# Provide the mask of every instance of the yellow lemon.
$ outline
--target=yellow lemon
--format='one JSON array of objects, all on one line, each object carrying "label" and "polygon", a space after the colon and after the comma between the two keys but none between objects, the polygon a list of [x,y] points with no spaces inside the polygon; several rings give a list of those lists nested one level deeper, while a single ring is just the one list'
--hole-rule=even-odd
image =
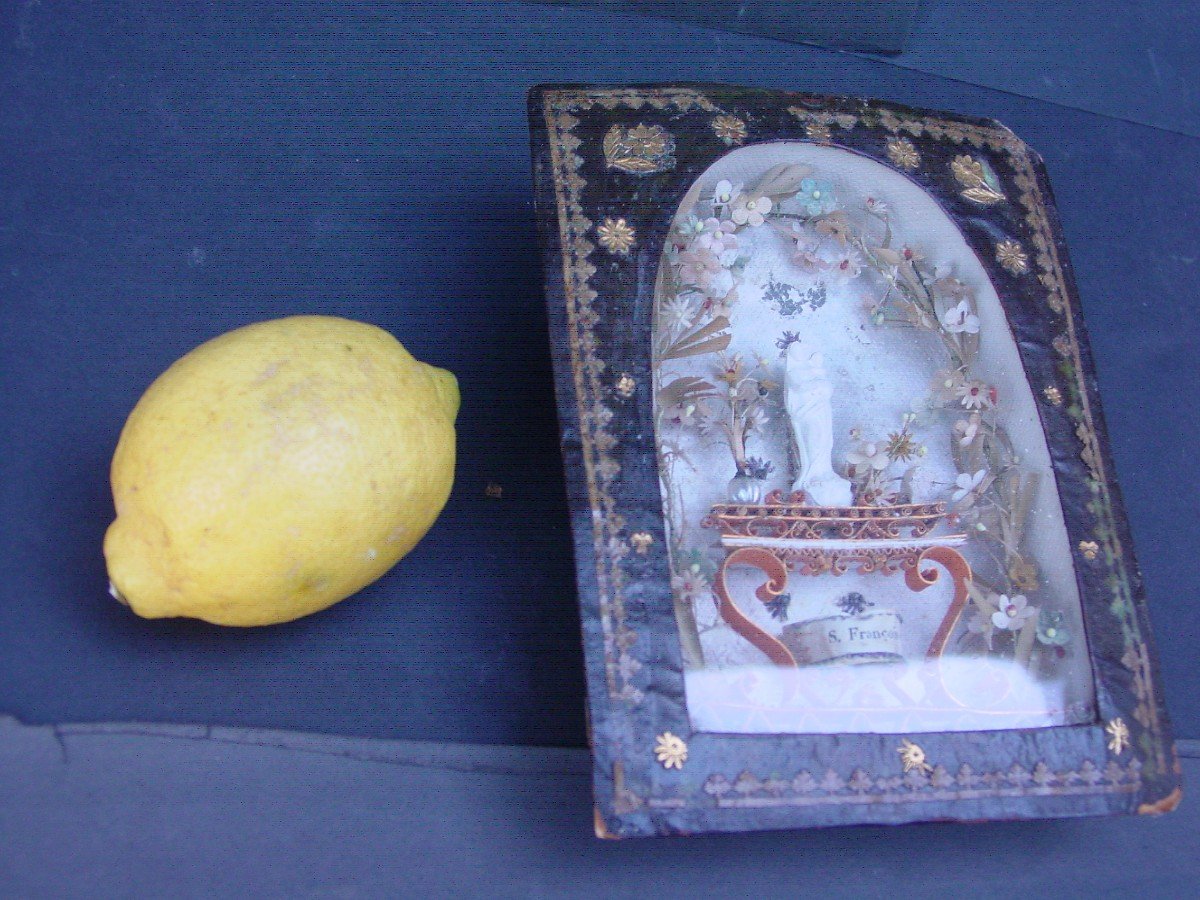
[{"label": "yellow lemon", "polygon": [[415,360],[394,337],[374,326],[332,317],[298,316],[250,325],[213,339],[180,358],[149,387],[125,423],[112,463],[111,478],[117,517],[106,533],[104,548],[113,595],[146,618],[188,616],[223,625],[250,626],[284,622],[324,609],[375,581],[416,545],[441,512],[453,483],[458,386],[453,374]]}]

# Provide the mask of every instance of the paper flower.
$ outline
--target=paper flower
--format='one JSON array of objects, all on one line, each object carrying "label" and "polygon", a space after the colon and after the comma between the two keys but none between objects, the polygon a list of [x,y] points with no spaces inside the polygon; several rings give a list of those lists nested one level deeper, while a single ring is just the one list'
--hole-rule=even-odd
[{"label": "paper flower", "polygon": [[970,495],[980,486],[987,474],[987,469],[981,469],[973,474],[962,473],[957,476],[955,483],[955,489],[951,495],[952,502],[960,502]]},{"label": "paper flower", "polygon": [[761,225],[765,222],[765,217],[771,210],[774,202],[768,197],[748,197],[742,194],[733,203],[730,216],[735,224],[756,227]]},{"label": "paper flower", "polygon": [[960,301],[957,305],[946,310],[941,319],[941,324],[944,330],[950,333],[962,333],[977,334],[980,329],[980,320],[971,310],[969,302],[965,299]]},{"label": "paper flower", "polygon": [[725,179],[719,181],[715,187],[712,199],[714,203],[719,206],[730,206],[740,196],[744,184],[740,183],[735,184]]},{"label": "paper flower", "polygon": [[1027,597],[1018,594],[1010,598],[1006,595],[994,595],[990,598],[997,607],[997,611],[991,616],[994,627],[1012,631],[1020,631],[1024,626],[1026,621],[1038,613],[1036,608],[1027,606]]},{"label": "paper flower", "polygon": [[887,445],[883,442],[862,442],[858,447],[847,454],[847,461],[857,468],[868,468],[880,471],[888,467],[890,460],[887,454]]},{"label": "paper flower", "polygon": [[837,203],[832,183],[827,180],[808,177],[801,181],[797,199],[805,209],[810,216],[815,216],[831,211]]}]

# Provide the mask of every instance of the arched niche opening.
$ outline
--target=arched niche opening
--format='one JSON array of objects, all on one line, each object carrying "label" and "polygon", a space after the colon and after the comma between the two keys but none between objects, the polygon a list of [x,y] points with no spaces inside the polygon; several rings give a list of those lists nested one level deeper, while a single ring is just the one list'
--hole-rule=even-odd
[{"label": "arched niche opening", "polygon": [[[696,730],[747,733],[919,732],[1055,726],[1094,720],[1094,690],[1084,637],[1079,593],[1054,473],[1031,387],[996,288],[956,224],[922,188],[892,168],[846,149],[800,142],[776,142],[735,149],[697,179],[677,210],[660,262],[653,315],[652,352],[659,467],[689,712]],[[991,248],[1007,268],[1027,265],[1018,247]]]}]

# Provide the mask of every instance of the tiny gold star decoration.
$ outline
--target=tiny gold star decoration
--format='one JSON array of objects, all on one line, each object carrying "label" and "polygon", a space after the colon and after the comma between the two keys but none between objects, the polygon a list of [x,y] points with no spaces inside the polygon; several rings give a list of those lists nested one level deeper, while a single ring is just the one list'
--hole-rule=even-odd
[{"label": "tiny gold star decoration", "polygon": [[1115,755],[1119,755],[1129,746],[1130,740],[1129,728],[1119,716],[1106,724],[1105,732],[1109,735],[1108,748]]},{"label": "tiny gold star decoration", "polygon": [[916,169],[920,164],[921,158],[918,151],[911,141],[906,138],[895,137],[888,140],[887,145],[887,153],[890,161],[899,168],[907,170]]},{"label": "tiny gold star decoration", "polygon": [[653,536],[643,531],[635,533],[630,537],[630,541],[639,555],[646,555],[654,540]]},{"label": "tiny gold star decoration", "polygon": [[897,749],[905,773],[917,771],[927,774],[931,772],[933,768],[927,763],[924,749],[918,745],[905,738]]},{"label": "tiny gold star decoration", "polygon": [[666,769],[672,769],[681,770],[688,757],[688,749],[684,740],[668,731],[657,736],[654,752],[655,758]]},{"label": "tiny gold star decoration", "polygon": [[718,138],[730,146],[741,143],[747,138],[747,125],[739,118],[729,115],[721,115],[712,120],[711,125]]},{"label": "tiny gold star decoration", "polygon": [[636,390],[636,381],[629,373],[623,373],[616,382],[615,389],[618,395],[626,399],[630,398]]},{"label": "tiny gold star decoration", "polygon": [[626,218],[606,218],[602,224],[597,228],[597,234],[600,245],[611,253],[624,254],[630,250],[634,244],[636,236],[635,229],[627,223]]},{"label": "tiny gold star decoration", "polygon": [[1099,546],[1097,541],[1080,541],[1078,547],[1085,559],[1090,560],[1095,560],[1099,552]]},{"label": "tiny gold star decoration", "polygon": [[1061,390],[1056,386],[1051,385],[1043,389],[1043,394],[1048,402],[1054,406],[1061,406],[1063,400]]},{"label": "tiny gold star decoration", "polygon": [[1018,242],[1010,240],[1000,241],[996,246],[996,258],[1002,267],[1014,275],[1021,275],[1028,271],[1028,258],[1024,250]]}]

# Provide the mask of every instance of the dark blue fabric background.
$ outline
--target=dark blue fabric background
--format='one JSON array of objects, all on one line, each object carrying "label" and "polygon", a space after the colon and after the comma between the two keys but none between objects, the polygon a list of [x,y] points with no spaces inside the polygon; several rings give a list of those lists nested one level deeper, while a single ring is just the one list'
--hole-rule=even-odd
[{"label": "dark blue fabric background", "polygon": [[[0,14],[0,429],[0,710],[28,722],[155,721],[257,726],[418,740],[567,745],[584,743],[581,659],[538,263],[533,236],[524,93],[535,82],[700,80],[880,97],[1002,120],[1044,155],[1056,192],[1093,342],[1114,449],[1156,623],[1169,702],[1181,737],[1200,737],[1200,697],[1192,690],[1197,609],[1195,450],[1199,436],[1196,297],[1200,294],[1200,64],[1185,46],[1199,19],[1187,4],[1151,3],[1159,15],[1033,4],[926,4],[908,53],[891,62],[648,19],[511,2],[106,4],[28,0]],[[100,540],[112,515],[106,468],[125,416],[154,376],[198,342],[249,321],[301,312],[347,315],[387,327],[419,357],[457,372],[462,388],[459,479],[444,517],[409,559],[358,598],[301,622],[251,632],[137,619],[108,598]],[[504,487],[501,500],[484,495],[490,481]]]}]

